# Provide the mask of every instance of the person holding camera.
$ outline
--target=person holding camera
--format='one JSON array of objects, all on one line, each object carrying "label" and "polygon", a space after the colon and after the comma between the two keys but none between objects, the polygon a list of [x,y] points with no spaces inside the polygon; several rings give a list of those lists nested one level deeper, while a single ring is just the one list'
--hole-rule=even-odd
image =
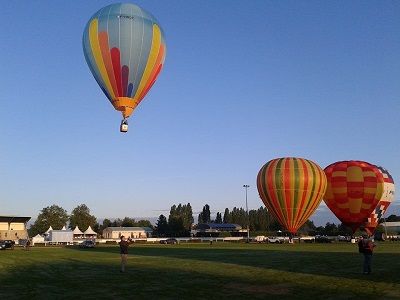
[{"label": "person holding camera", "polygon": [[121,241],[119,242],[121,259],[121,267],[120,271],[121,273],[125,272],[126,265],[127,263],[128,253],[128,249],[130,242],[131,244],[131,239],[129,239],[127,240],[125,236],[122,235],[121,237]]}]

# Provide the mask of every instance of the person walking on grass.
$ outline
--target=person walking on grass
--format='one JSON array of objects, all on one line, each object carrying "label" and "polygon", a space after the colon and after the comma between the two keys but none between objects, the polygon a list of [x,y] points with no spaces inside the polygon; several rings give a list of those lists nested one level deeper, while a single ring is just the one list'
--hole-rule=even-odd
[{"label": "person walking on grass", "polygon": [[363,235],[359,242],[358,241],[359,252],[363,254],[364,258],[363,265],[363,274],[370,274],[371,272],[372,256],[375,245],[368,237],[367,235]]},{"label": "person walking on grass", "polygon": [[126,236],[121,236],[121,241],[119,242],[121,259],[121,267],[120,271],[121,273],[125,272],[125,268],[127,263],[128,253],[128,249],[130,242],[130,240],[128,240],[124,237]]}]

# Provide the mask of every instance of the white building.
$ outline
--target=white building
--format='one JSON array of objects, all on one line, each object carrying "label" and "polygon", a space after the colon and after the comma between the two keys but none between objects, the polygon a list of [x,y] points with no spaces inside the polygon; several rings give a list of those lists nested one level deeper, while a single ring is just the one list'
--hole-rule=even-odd
[{"label": "white building", "polygon": [[384,222],[380,225],[382,225],[387,228],[386,229],[388,233],[393,233],[400,234],[400,222]]},{"label": "white building", "polygon": [[110,239],[118,239],[122,236],[124,236],[127,238],[144,238],[151,237],[153,231],[151,228],[147,227],[108,227],[103,230],[103,238]]},{"label": "white building", "polygon": [[48,241],[52,243],[65,243],[69,244],[70,242],[72,245],[73,241],[73,231],[71,230],[51,230],[49,233],[48,237]]}]

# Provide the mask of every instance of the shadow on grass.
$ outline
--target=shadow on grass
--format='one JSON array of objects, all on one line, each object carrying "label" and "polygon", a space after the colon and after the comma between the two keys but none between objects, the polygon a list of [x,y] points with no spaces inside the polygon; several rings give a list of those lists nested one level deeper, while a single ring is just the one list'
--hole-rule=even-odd
[{"label": "shadow on grass", "polygon": [[[4,268],[0,273],[0,298],[19,299],[80,299],[84,298],[95,299],[222,299],[228,298],[233,299],[307,299],[311,297],[315,299],[357,299],[361,297],[365,299],[373,299],[375,295],[354,290],[348,286],[344,286],[340,292],[321,286],[309,287],[291,280],[286,284],[278,283],[271,278],[261,281],[247,274],[222,274],[215,275],[208,273],[209,269],[195,270],[181,270],[179,266],[136,264],[131,261],[126,273],[119,273],[118,259],[109,259],[108,255],[102,263],[102,256],[97,255],[80,255],[75,258],[56,258],[62,261],[37,263],[18,265],[4,274]],[[96,253],[100,254],[104,249],[98,248]],[[67,254],[74,257],[70,250]]]},{"label": "shadow on grass", "polygon": [[[375,282],[381,282],[399,284],[400,280],[398,273],[400,266],[400,253],[375,253],[373,257],[373,273],[368,276],[361,274],[363,258],[361,254],[354,252],[330,252],[308,251],[284,251],[256,248],[258,249],[245,248],[241,249],[219,248],[213,248],[213,246],[201,248],[183,248],[170,246],[147,247],[140,245],[133,245],[130,249],[130,254],[133,255],[157,257],[167,257],[179,259],[226,263],[267,269],[315,275],[321,275],[353,279],[360,279]],[[118,247],[98,247],[89,251],[114,253],[118,254]],[[87,249],[72,248],[77,250],[88,251]]]}]

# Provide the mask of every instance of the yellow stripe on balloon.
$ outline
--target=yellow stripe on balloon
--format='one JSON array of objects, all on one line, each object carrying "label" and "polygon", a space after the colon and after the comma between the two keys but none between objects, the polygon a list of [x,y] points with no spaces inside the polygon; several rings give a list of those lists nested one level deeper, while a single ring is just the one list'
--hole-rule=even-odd
[{"label": "yellow stripe on balloon", "polygon": [[375,177],[373,178],[377,177],[375,173],[372,171],[363,171],[363,176],[366,177]]},{"label": "yellow stripe on balloon", "polygon": [[159,27],[155,24],[153,26],[153,36],[151,48],[149,53],[149,57],[142,77],[138,88],[134,97],[135,100],[138,101],[137,97],[139,97],[147,82],[150,76],[157,58],[160,47],[161,41],[161,32]]},{"label": "yellow stripe on balloon", "polygon": [[332,173],[332,177],[347,177],[347,172],[345,171],[335,171]]},{"label": "yellow stripe on balloon", "polygon": [[113,99],[115,99],[115,95],[110,83],[109,77],[108,77],[107,73],[102,56],[98,38],[98,19],[93,19],[91,23],[90,22],[89,35],[90,44],[93,55],[95,59],[95,62],[99,70],[101,76],[106,86],[107,91]]},{"label": "yellow stripe on balloon", "polygon": [[299,194],[298,193],[298,190],[295,190],[295,180],[292,180],[297,177],[295,175],[295,166],[294,162],[295,158],[290,158],[289,160],[289,164],[290,176],[287,180],[291,179],[289,182],[290,182],[291,197],[290,198],[290,207],[292,208],[291,213],[291,215],[289,221],[291,228],[294,224],[295,218],[297,210],[296,211],[295,202],[295,193]]}]

